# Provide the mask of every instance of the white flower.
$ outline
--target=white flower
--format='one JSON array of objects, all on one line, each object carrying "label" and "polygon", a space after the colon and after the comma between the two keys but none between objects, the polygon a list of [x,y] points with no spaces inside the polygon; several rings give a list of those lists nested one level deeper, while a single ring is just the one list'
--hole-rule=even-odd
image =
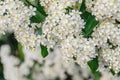
[{"label": "white flower", "polygon": [[86,0],[86,4],[88,11],[91,11],[93,15],[95,15],[97,20],[111,19],[109,18],[113,19],[116,19],[120,21],[120,5],[119,7],[120,3],[120,0],[101,0],[103,1],[99,0]]}]

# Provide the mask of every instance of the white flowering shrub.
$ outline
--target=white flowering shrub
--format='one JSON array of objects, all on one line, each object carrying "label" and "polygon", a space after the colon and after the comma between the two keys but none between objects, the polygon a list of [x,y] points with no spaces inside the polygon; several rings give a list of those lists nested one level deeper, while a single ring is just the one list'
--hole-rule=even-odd
[{"label": "white flowering shrub", "polygon": [[[75,63],[81,67],[89,67],[90,68],[95,80],[100,80],[101,75],[100,68],[106,68],[108,72],[110,72],[117,77],[120,73],[120,16],[120,0],[63,0],[0,0],[0,46],[4,44],[10,44],[11,51],[7,52],[1,51],[0,55],[1,75],[2,77],[4,72],[5,79],[10,80],[28,80],[26,79],[40,80],[36,78],[37,73],[41,76],[41,80],[55,80],[53,79],[67,80],[67,76],[68,77],[74,76],[70,79],[75,80],[79,80],[77,75],[79,75],[79,69],[77,65],[78,70],[77,71]],[[55,58],[51,57],[51,60],[47,57],[54,55],[50,53],[55,51],[58,50],[59,54],[54,54]],[[42,54],[32,54],[29,52],[24,52],[24,49],[32,52],[37,51]],[[13,69],[14,74],[7,73]],[[76,72],[71,73],[75,68]],[[15,75],[18,71],[20,75]],[[55,62],[49,62],[53,59]],[[67,67],[71,68],[73,69],[68,70]],[[56,70],[61,68],[61,71]],[[55,65],[59,63],[61,65]],[[48,66],[53,66],[49,68]],[[56,58],[58,61],[57,63]]]}]

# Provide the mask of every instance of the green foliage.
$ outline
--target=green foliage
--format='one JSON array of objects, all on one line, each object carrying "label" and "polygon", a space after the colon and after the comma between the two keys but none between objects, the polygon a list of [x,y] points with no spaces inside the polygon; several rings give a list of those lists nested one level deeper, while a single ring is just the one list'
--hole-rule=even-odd
[{"label": "green foliage", "polygon": [[102,76],[100,72],[98,71],[97,70],[99,66],[98,61],[98,57],[97,57],[92,60],[88,62],[89,68],[90,66],[91,71],[93,74],[95,78],[95,80],[100,80],[101,75]]},{"label": "green foliage", "polygon": [[113,69],[110,69],[110,72],[113,74],[111,75],[115,75],[115,73]]},{"label": "green foliage", "polygon": [[83,30],[83,35],[88,38],[89,37],[90,37],[92,33],[94,28],[98,26],[97,25],[99,22],[95,20],[95,16],[91,15],[92,14],[86,11],[80,16],[84,19],[85,22],[86,20],[85,28]]},{"label": "green foliage", "polygon": [[30,17],[31,23],[41,23],[45,20],[46,16],[44,16],[41,12],[37,11],[36,10],[36,15],[31,17],[31,19]]},{"label": "green foliage", "polygon": [[41,54],[44,58],[48,55],[48,51],[46,46],[42,45],[40,45],[41,47]]},{"label": "green foliage", "polygon": [[0,46],[4,44],[9,44],[11,49],[11,53],[12,55],[16,55],[16,52],[18,43],[14,36],[14,33],[7,33],[1,37],[0,40]]},{"label": "green foliage", "polygon": [[47,15],[43,8],[39,3],[40,3],[39,0],[35,0],[35,4],[32,6],[34,7],[38,10],[36,10],[36,15],[31,17],[30,21],[31,19],[31,23],[42,23],[45,19],[47,16]]},{"label": "green foliage", "polygon": [[6,80],[4,79],[3,70],[3,65],[1,64],[1,60],[0,62],[0,80]]},{"label": "green foliage", "polygon": [[86,10],[85,1],[86,0],[82,0],[82,3],[80,7],[79,11],[84,12]]},{"label": "green foliage", "polygon": [[42,28],[39,28],[37,26],[35,31],[37,35],[42,35]]},{"label": "green foliage", "polygon": [[22,0],[26,6],[31,6],[32,4],[27,0]]},{"label": "green foliage", "polygon": [[66,10],[65,14],[69,14],[72,9],[73,11],[73,8],[68,6],[66,9]]},{"label": "green foliage", "polygon": [[11,51],[11,55],[13,55],[20,58],[21,62],[25,61],[24,60],[24,54],[22,49],[22,45],[19,43],[17,41],[14,36],[14,33],[7,33],[1,37],[0,40],[0,45],[6,44],[10,45]]},{"label": "green foliage", "polygon": [[47,16],[47,15],[44,10],[42,6],[39,4],[39,0],[35,0],[35,2],[34,3],[36,4],[33,4],[31,3],[27,0],[23,0],[24,4],[28,6],[32,6],[36,8],[37,9],[35,13],[36,13],[36,15],[31,17],[30,19],[31,23],[42,23],[45,19]]},{"label": "green foliage", "polygon": [[93,31],[93,30],[97,25],[97,24],[100,22],[96,21],[95,16],[94,16],[89,12],[86,11],[86,9],[85,0],[83,0],[81,5],[79,6],[81,6],[79,10],[79,11],[83,13],[81,14],[82,20],[83,18],[85,22],[86,22],[84,30],[83,28],[83,33],[84,37],[88,38],[92,36],[91,35]]},{"label": "green foliage", "polygon": [[88,66],[89,65],[91,70],[93,71],[91,72],[95,72],[97,69],[99,65],[98,62],[98,57],[97,57],[92,60],[88,62]]},{"label": "green foliage", "polygon": [[23,51],[22,46],[19,42],[18,44],[18,49],[19,57],[22,63],[23,61],[24,63],[24,55]]}]

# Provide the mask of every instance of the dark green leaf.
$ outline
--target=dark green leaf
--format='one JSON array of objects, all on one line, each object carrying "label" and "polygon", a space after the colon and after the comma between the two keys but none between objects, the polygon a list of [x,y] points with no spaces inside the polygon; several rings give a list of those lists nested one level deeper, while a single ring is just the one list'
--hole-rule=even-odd
[{"label": "dark green leaf", "polygon": [[12,33],[8,36],[7,43],[8,44],[9,44],[11,48],[11,54],[15,56],[16,56],[16,52],[18,44],[17,39],[16,41],[14,33]]},{"label": "dark green leaf", "polygon": [[40,45],[41,47],[41,53],[44,58],[48,55],[48,51],[46,46],[42,45]]},{"label": "dark green leaf", "polygon": [[6,80],[4,79],[3,68],[4,70],[2,63],[1,62],[1,58],[0,61],[0,80]]},{"label": "dark green leaf", "polygon": [[42,35],[42,28],[38,28],[35,30],[37,35]]},{"label": "dark green leaf", "polygon": [[99,64],[98,63],[98,57],[94,58],[92,59],[94,60],[89,61],[88,64],[90,68],[92,71],[93,72],[95,72],[98,68]]},{"label": "dark green leaf", "polygon": [[115,20],[117,24],[120,24],[120,21],[116,20]]},{"label": "dark green leaf", "polygon": [[85,2],[87,0],[82,0],[82,3],[80,7],[79,11],[83,13],[81,14],[82,20],[83,18],[85,22],[86,22],[84,30],[83,28],[83,33],[84,37],[89,38],[90,37],[92,33],[94,28],[95,28],[98,23],[99,22],[95,20],[95,16],[94,16],[90,13],[86,11],[86,7]]},{"label": "dark green leaf", "polygon": [[95,78],[95,80],[100,80],[100,79],[102,75],[99,71],[94,72],[93,74]]},{"label": "dark green leaf", "polygon": [[0,38],[0,46],[4,44],[6,44],[8,35],[6,33],[4,36],[3,34]]},{"label": "dark green leaf", "polygon": [[94,16],[90,13],[86,11],[82,13],[81,16],[83,20],[84,18],[85,23],[86,22],[84,30],[83,28],[83,33],[84,37],[89,38],[90,37],[92,33],[94,28],[98,26],[96,25],[100,22],[96,21],[95,16]]},{"label": "dark green leaf", "polygon": [[82,0],[82,3],[80,7],[79,11],[84,12],[86,9],[85,0]]},{"label": "dark green leaf", "polygon": [[31,6],[32,4],[27,0],[22,0],[26,6]]},{"label": "dark green leaf", "polygon": [[43,14],[45,16],[47,16],[46,12],[44,11],[44,7],[41,6],[39,2],[39,0],[38,1],[36,0],[36,6],[37,10]]},{"label": "dark green leaf", "polygon": [[47,16],[45,16],[41,13],[38,11],[36,11],[36,15],[31,17],[31,19],[30,17],[31,23],[39,23],[44,21],[46,17]]},{"label": "dark green leaf", "polygon": [[84,19],[85,23],[89,17],[90,16],[92,15],[88,12],[86,11],[81,14],[82,19]]},{"label": "dark green leaf", "polygon": [[22,46],[19,42],[18,45],[18,47],[19,57],[22,63],[24,60],[24,55]]},{"label": "dark green leaf", "polygon": [[94,58],[92,59],[94,60],[89,61],[88,64],[95,78],[95,80],[100,80],[101,76],[102,76],[100,72],[98,71],[97,70],[99,66],[98,61],[98,57]]},{"label": "dark green leaf", "polygon": [[66,9],[65,7],[66,11],[66,12],[64,13],[69,14],[72,9],[73,11],[73,8],[68,6]]},{"label": "dark green leaf", "polygon": [[47,16],[47,15],[44,10],[42,6],[40,5],[39,0],[35,0],[35,4],[30,3],[28,0],[23,0],[24,4],[28,6],[32,6],[36,8],[37,9],[35,13],[36,13],[36,15],[31,17],[31,19],[30,17],[31,23],[39,23],[44,21]]},{"label": "dark green leaf", "polygon": [[110,69],[110,71],[114,76],[115,74],[115,73],[113,69]]},{"label": "dark green leaf", "polygon": [[0,46],[4,44],[9,44],[11,49],[11,53],[12,55],[16,55],[16,52],[18,43],[16,39],[15,38],[14,33],[7,33],[1,37],[0,40]]}]

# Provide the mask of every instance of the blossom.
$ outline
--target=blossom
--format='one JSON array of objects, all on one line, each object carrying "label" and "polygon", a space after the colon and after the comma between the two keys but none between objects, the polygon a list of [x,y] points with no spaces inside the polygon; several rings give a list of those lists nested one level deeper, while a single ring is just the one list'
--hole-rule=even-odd
[{"label": "blossom", "polygon": [[120,5],[119,7],[120,3],[120,0],[101,0],[103,1],[99,0],[86,0],[86,5],[88,10],[92,12],[93,15],[95,15],[97,20],[99,20],[110,19],[110,18],[115,20],[116,18],[119,22],[120,20]]}]

